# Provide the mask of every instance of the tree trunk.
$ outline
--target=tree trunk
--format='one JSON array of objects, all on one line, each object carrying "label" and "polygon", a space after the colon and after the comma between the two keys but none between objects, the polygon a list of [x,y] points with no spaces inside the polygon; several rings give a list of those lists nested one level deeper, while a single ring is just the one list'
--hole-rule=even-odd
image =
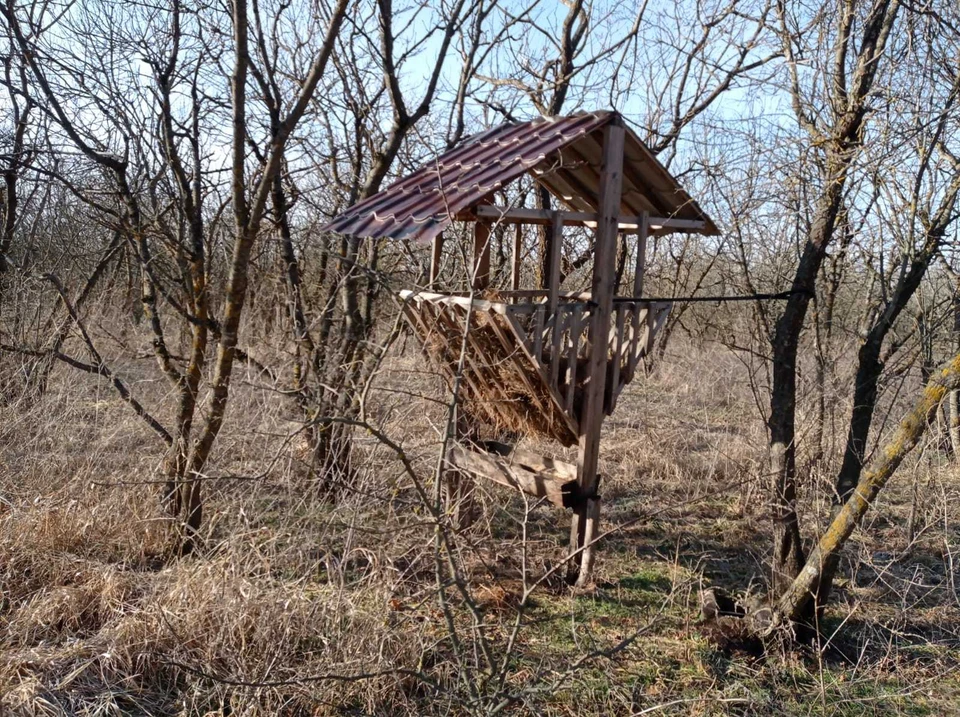
[{"label": "tree trunk", "polygon": [[777,607],[779,616],[786,620],[803,623],[826,572],[826,568],[835,562],[840,551],[875,499],[905,458],[918,444],[928,424],[949,392],[960,388],[960,352],[951,362],[932,376],[914,407],[901,423],[893,437],[867,468],[813,551],[795,580],[780,596]]},{"label": "tree trunk", "polygon": [[796,481],[796,374],[799,340],[810,299],[815,287],[815,279],[823,257],[826,240],[808,241],[796,273],[793,285],[795,293],[790,296],[783,314],[777,323],[774,341],[771,405],[769,423],[769,471],[774,480],[772,517],[774,525],[774,545],[772,583],[774,593],[778,594],[790,584],[803,565],[804,559],[796,507],[797,490]]},{"label": "tree trunk", "polygon": [[[954,460],[960,460],[960,391],[954,390],[949,393],[948,406],[948,429]],[[955,290],[952,302],[953,316],[953,336],[955,349],[960,353],[960,285]]]},{"label": "tree trunk", "polygon": [[[855,381],[853,406],[842,464],[836,482],[836,488],[832,503],[831,519],[835,518],[856,487],[863,468],[867,442],[878,395],[878,386],[883,367],[880,358],[882,337],[871,336],[860,349],[858,367]],[[828,600],[833,580],[839,565],[839,551],[827,559],[822,568],[822,576],[818,583],[815,605],[821,615]]]}]

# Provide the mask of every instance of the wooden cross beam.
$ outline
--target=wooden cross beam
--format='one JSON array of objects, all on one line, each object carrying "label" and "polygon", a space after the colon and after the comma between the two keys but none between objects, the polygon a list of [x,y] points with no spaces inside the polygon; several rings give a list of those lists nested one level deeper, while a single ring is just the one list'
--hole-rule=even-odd
[{"label": "wooden cross beam", "polygon": [[[558,216],[563,225],[596,228],[598,220],[598,212],[555,211],[530,208],[508,208],[491,205],[480,205],[474,209],[471,216],[463,215],[464,219],[483,219],[511,223],[549,225],[554,222],[554,214]],[[705,221],[651,216],[646,218],[648,230],[652,232],[663,230],[684,231],[697,231],[704,228]],[[637,232],[643,223],[644,215],[617,215],[618,230]]]}]

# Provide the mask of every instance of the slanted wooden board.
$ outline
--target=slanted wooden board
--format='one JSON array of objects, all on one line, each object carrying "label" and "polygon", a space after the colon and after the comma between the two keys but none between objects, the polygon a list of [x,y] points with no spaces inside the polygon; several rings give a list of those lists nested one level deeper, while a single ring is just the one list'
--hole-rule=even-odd
[{"label": "slanted wooden board", "polygon": [[576,466],[501,444],[486,444],[490,451],[485,451],[479,446],[477,451],[455,443],[448,451],[447,462],[454,467],[505,486],[518,490],[538,499],[542,498],[559,508],[571,508],[578,503],[579,487],[576,478]]}]

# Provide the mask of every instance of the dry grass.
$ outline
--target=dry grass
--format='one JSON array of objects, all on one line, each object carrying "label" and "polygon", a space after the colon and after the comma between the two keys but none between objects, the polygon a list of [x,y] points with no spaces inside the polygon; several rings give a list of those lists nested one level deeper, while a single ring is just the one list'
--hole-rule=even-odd
[{"label": "dry grass", "polygon": [[[509,659],[491,680],[481,648],[481,634],[500,665],[505,656],[525,585],[558,563],[567,519],[549,507],[528,505],[497,487],[477,486],[481,520],[468,531],[452,536],[463,595],[451,583],[437,591],[433,524],[392,453],[369,436],[357,436],[358,480],[332,505],[310,485],[296,452],[298,426],[280,398],[252,374],[241,378],[211,473],[204,551],[193,559],[172,559],[167,525],[156,501],[157,441],[101,383],[58,368],[49,394],[38,403],[3,406],[0,418],[0,704],[13,714],[488,714],[505,700],[509,714],[937,714],[956,712],[960,690],[960,554],[960,479],[946,459],[931,448],[904,470],[847,553],[844,582],[825,631],[832,641],[809,653],[770,652],[763,658],[719,649],[697,630],[698,591],[706,583],[746,592],[761,585],[768,542],[760,459],[764,432],[736,361],[715,346],[700,351],[679,353],[647,380],[638,376],[607,424],[601,470],[606,524],[631,523],[602,549],[595,589],[577,594],[551,579],[531,595]],[[371,400],[371,419],[401,444],[426,483],[432,479],[444,407],[415,396],[441,397],[442,381],[424,368],[414,345],[392,357]],[[122,367],[149,406],[164,406],[166,389],[149,360]],[[807,535],[815,532],[827,508],[816,485],[830,477],[829,466],[821,466],[803,494]],[[914,477],[919,483],[915,538],[908,542],[905,528],[914,505]],[[527,441],[546,453],[556,445]]]}]

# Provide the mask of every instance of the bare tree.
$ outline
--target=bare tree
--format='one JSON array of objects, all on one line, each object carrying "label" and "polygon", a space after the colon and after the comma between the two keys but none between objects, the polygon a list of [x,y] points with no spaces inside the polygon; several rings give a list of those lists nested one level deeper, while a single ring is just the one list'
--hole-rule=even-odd
[{"label": "bare tree", "polygon": [[[796,431],[797,367],[799,345],[809,303],[816,290],[816,280],[830,244],[834,239],[844,202],[844,192],[851,167],[859,155],[869,118],[870,101],[878,74],[888,66],[888,43],[900,10],[900,0],[879,0],[863,14],[861,4],[853,0],[842,3],[828,44],[819,37],[811,47],[806,30],[820,14],[806,18],[795,15],[783,1],[776,6],[789,81],[789,91],[796,120],[805,131],[814,150],[819,177],[812,213],[791,286],[793,292],[776,324],[773,345],[772,388],[769,417],[769,469],[773,482],[773,514],[774,530],[773,589],[776,594],[785,589],[803,566],[804,555],[796,509],[797,486],[796,477],[797,435]],[[816,58],[815,73],[810,77],[800,56]]]},{"label": "bare tree", "polygon": [[[169,26],[163,55],[145,50],[155,78],[157,99],[156,138],[163,165],[172,176],[179,221],[171,227],[175,240],[183,229],[184,242],[172,241],[174,264],[182,269],[186,303],[164,296],[191,325],[193,337],[186,370],[181,372],[169,350],[159,308],[158,293],[162,286],[151,238],[153,226],[160,226],[160,242],[171,228],[162,218],[166,208],[155,204],[156,193],[131,183],[131,171],[143,171],[151,148],[141,142],[134,120],[139,112],[124,102],[116,73],[103,73],[105,83],[89,91],[91,102],[111,131],[104,137],[99,118],[81,128],[63,103],[74,96],[62,79],[69,78],[82,90],[88,81],[82,65],[67,66],[63,57],[39,45],[41,30],[49,20],[42,9],[24,14],[9,1],[2,13],[30,72],[35,98],[64,134],[67,141],[111,178],[118,203],[111,207],[88,197],[88,201],[119,229],[136,253],[141,269],[141,301],[153,335],[153,349],[160,368],[178,391],[176,426],[166,467],[168,482],[167,497],[183,528],[182,550],[192,551],[202,518],[202,484],[204,469],[226,413],[233,364],[237,356],[240,325],[248,287],[248,275],[252,249],[258,238],[276,175],[280,172],[286,145],[314,95],[326,68],[347,9],[348,0],[341,0],[327,10],[327,33],[305,71],[298,92],[271,128],[251,183],[248,179],[248,143],[252,137],[248,107],[249,77],[253,63],[249,42],[251,22],[246,2],[236,2],[230,19],[233,27],[230,122],[232,245],[227,279],[218,302],[223,309],[219,319],[211,318],[203,200],[200,128],[202,91],[197,81],[200,64],[209,57],[202,48],[185,74],[181,74],[181,44],[185,38],[182,7],[176,2],[167,15]],[[210,386],[211,396],[202,426],[194,437],[193,432],[208,338],[212,332],[218,344]],[[184,127],[174,118],[172,96],[179,81],[185,81],[193,106]],[[51,83],[41,57],[59,69],[58,87]],[[109,149],[110,136],[122,138],[125,152],[119,155]],[[107,370],[88,340],[98,370]],[[144,204],[157,208],[156,220],[148,216]],[[185,143],[190,161],[180,157]],[[93,21],[111,22],[108,15]]]}]

